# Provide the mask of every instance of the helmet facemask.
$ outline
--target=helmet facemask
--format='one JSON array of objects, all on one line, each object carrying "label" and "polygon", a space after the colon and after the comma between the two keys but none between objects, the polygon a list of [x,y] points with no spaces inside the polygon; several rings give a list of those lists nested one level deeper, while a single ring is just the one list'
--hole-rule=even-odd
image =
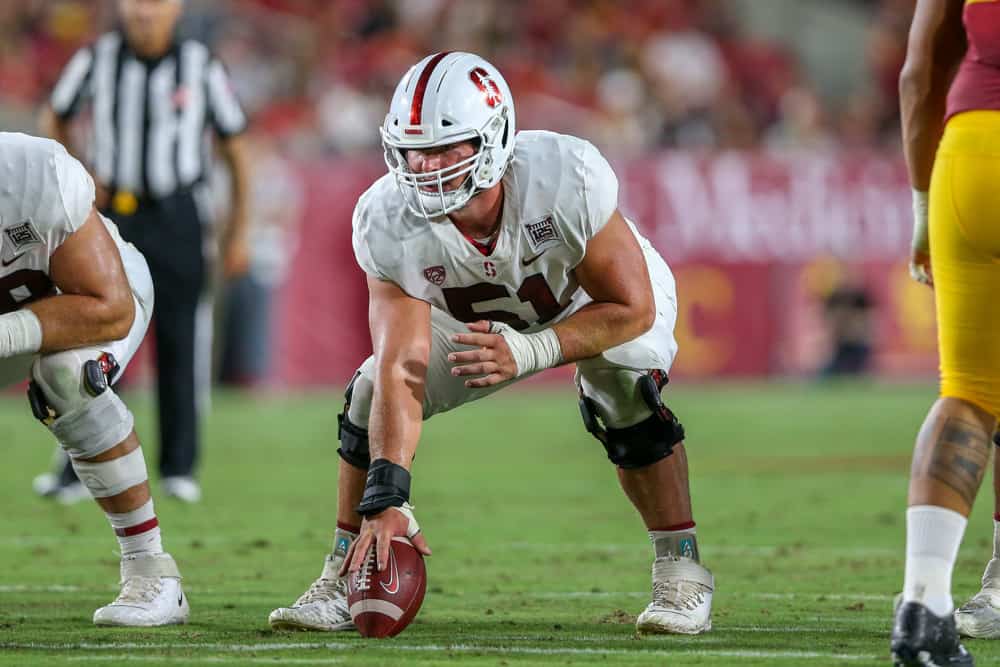
[{"label": "helmet facemask", "polygon": [[[497,184],[501,179],[509,161],[509,157],[504,161],[504,145],[513,139],[508,136],[507,114],[505,107],[490,118],[484,127],[469,134],[447,137],[428,145],[405,145],[381,127],[385,163],[393,175],[406,203],[411,212],[428,220],[442,217],[465,206],[476,194]],[[468,140],[476,144],[476,151],[469,157],[449,166],[433,171],[418,173],[411,171],[406,156],[406,150],[417,150],[450,145]],[[445,190],[446,184],[464,175],[465,179],[455,189]]]}]

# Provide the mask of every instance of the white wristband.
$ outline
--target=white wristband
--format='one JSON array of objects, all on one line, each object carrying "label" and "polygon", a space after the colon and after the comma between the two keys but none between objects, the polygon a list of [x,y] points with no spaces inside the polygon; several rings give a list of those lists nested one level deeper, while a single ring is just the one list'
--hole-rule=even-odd
[{"label": "white wristband", "polygon": [[928,231],[929,207],[929,195],[927,191],[921,191],[913,188],[912,193],[913,227],[913,233],[911,243],[911,249],[926,252],[929,252],[929,235]]},{"label": "white wristband", "polygon": [[506,341],[517,366],[517,377],[537,372],[560,364],[563,360],[561,348],[557,334],[551,328],[530,334],[522,334],[505,323],[491,322],[491,332],[502,335]]},{"label": "white wristband", "polygon": [[19,355],[38,352],[42,343],[42,330],[40,320],[30,309],[23,308],[0,316],[0,359],[10,358]]}]

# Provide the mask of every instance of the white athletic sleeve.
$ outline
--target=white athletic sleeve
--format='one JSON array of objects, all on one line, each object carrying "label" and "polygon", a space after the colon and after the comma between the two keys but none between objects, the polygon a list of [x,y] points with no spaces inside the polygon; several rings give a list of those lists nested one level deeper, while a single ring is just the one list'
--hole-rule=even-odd
[{"label": "white athletic sleeve", "polygon": [[604,226],[618,207],[618,179],[611,166],[597,148],[588,142],[584,142],[583,164],[585,213],[583,222],[585,235],[588,240],[597,234]]}]

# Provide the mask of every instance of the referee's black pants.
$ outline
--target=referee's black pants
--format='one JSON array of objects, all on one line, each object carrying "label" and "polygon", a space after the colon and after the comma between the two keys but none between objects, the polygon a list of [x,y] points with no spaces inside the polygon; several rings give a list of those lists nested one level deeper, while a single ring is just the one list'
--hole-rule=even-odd
[{"label": "referee's black pants", "polygon": [[207,294],[208,272],[205,255],[205,228],[192,191],[185,191],[157,200],[141,200],[131,216],[110,210],[107,215],[115,221],[124,239],[134,244],[145,257],[152,277],[155,297],[153,328],[155,337],[160,446],[158,466],[160,477],[193,475],[200,448],[199,402],[207,388],[197,381],[199,377],[207,377],[210,358],[207,348],[211,340],[198,340],[210,334],[199,328],[212,326],[206,318],[199,318],[199,305]]}]

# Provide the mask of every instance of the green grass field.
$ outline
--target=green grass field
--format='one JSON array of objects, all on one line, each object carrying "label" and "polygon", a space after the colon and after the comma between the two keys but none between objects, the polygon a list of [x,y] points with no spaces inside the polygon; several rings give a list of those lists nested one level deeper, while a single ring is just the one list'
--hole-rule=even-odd
[{"label": "green grass field", "polygon": [[[422,526],[435,553],[428,561],[428,595],[416,622],[395,640],[371,641],[352,634],[272,634],[265,620],[273,607],[290,603],[319,572],[332,532],[336,491],[335,415],[341,406],[339,393],[269,399],[218,394],[207,427],[203,475],[206,499],[197,507],[157,501],[166,545],[182,567],[193,613],[188,626],[140,631],[97,629],[90,622],[92,611],[115,596],[117,575],[117,546],[102,514],[91,504],[63,507],[32,497],[29,480],[48,463],[51,442],[18,396],[0,398],[0,440],[4,456],[0,528],[0,664],[140,664],[549,665],[887,665],[891,602],[902,583],[905,491],[912,438],[933,395],[933,386],[754,384],[688,387],[676,382],[668,399],[686,425],[701,556],[717,577],[713,632],[700,637],[635,637],[632,621],[648,600],[651,551],[644,529],[621,492],[600,445],[583,431],[572,394],[514,389],[429,422],[417,457],[413,497]],[[992,542],[992,496],[987,488],[977,505],[956,570],[955,594],[959,601],[975,591]],[[147,398],[131,396],[141,436],[152,442],[152,413]],[[968,641],[980,665],[1000,662],[1000,643]]]}]

